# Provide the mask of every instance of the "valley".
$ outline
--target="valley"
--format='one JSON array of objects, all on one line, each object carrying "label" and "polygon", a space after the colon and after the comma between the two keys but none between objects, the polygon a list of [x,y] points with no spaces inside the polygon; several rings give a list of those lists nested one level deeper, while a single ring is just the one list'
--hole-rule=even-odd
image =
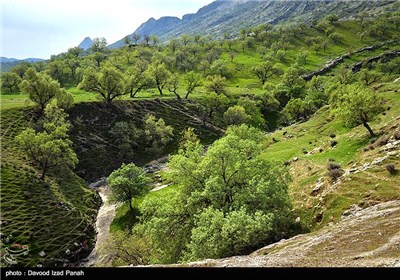
[{"label": "valley", "polygon": [[[150,23],[155,29],[162,20],[144,23],[134,34],[109,48],[104,38],[86,39],[85,49],[75,47],[44,62],[22,63],[1,74],[1,267],[43,267],[167,265],[202,267],[217,266],[398,266],[400,262],[398,246],[400,186],[399,182],[400,150],[400,43],[398,2],[355,1],[345,7],[341,0],[320,6],[321,14],[312,16],[318,2],[270,1],[216,1],[200,10],[196,15],[186,15],[180,22],[171,20],[172,26],[150,34]],[[202,33],[190,26],[202,27],[199,15],[216,20]],[[101,178],[108,178],[107,190],[88,187]],[[241,25],[242,32],[231,22],[241,23],[255,9],[260,9],[259,15]],[[279,8],[282,13],[266,22],[267,15]],[[22,247],[27,254],[17,254]],[[136,43],[133,35],[140,35]]]}]

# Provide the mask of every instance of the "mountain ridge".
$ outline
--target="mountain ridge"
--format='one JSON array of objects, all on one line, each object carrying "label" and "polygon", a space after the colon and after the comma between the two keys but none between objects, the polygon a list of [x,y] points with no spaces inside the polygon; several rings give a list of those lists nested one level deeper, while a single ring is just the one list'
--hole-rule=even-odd
[{"label": "mountain ridge", "polygon": [[[377,13],[384,10],[399,8],[400,4],[399,0],[377,1],[362,1],[358,0],[354,1],[332,0],[324,1],[323,5],[317,1],[308,0],[292,1],[264,0],[266,1],[248,0],[227,1],[221,0],[217,0],[201,8],[195,13],[191,13],[184,15],[181,20],[180,18],[168,16],[157,19],[151,18],[147,21],[139,26],[134,32],[127,36],[131,39],[134,34],[138,34],[142,37],[145,35],[155,35],[159,38],[161,42],[166,42],[172,38],[184,34],[194,35],[196,34],[205,35],[209,34],[220,39],[225,32],[233,36],[237,36],[241,29],[250,28],[263,23],[269,23],[275,25],[280,23],[291,24],[302,22],[305,23],[311,23],[315,19],[320,19],[328,14],[332,13],[336,14],[339,18],[351,18],[361,11],[369,11],[372,13]],[[124,38],[118,41],[109,45],[109,48],[118,48],[124,46]]]}]

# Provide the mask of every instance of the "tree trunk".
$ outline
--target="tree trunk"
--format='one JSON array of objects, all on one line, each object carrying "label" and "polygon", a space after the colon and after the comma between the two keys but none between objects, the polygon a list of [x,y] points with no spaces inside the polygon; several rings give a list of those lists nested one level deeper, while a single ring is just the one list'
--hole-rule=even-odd
[{"label": "tree trunk", "polygon": [[161,96],[162,94],[163,96],[162,88],[159,86],[157,86],[158,90]]},{"label": "tree trunk", "polygon": [[42,180],[44,179],[47,172],[48,168],[47,164],[44,164],[42,168],[42,173],[40,177],[41,181]]},{"label": "tree trunk", "polygon": [[363,122],[363,125],[368,131],[372,137],[375,136],[374,132],[373,131],[370,126],[369,126],[367,122]]}]

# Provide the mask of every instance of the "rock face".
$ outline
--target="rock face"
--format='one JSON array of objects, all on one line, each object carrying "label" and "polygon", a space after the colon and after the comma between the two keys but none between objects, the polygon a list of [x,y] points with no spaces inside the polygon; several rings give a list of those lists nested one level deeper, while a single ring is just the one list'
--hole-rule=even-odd
[{"label": "rock face", "polygon": [[[378,1],[365,0],[347,1],[342,0],[324,1],[302,0],[297,1],[257,0],[233,0],[229,1],[221,0],[217,0],[200,9],[197,13],[185,15],[181,19],[174,17],[163,17],[157,20],[152,18],[142,25],[134,32],[130,36],[134,33],[141,35],[157,35],[162,42],[166,42],[172,38],[184,34],[190,35],[199,34],[203,35],[210,34],[214,37],[219,38],[225,33],[227,33],[234,37],[239,34],[240,30],[255,26],[264,23],[278,24],[284,22],[301,22],[310,23],[315,19],[321,19],[326,15],[332,13],[337,15],[341,18],[347,18],[352,17],[362,10],[367,10],[372,14],[376,14],[388,7],[393,6],[396,0]],[[109,46],[111,48],[116,48],[124,46],[124,40],[122,39]]]},{"label": "rock face", "polygon": [[281,241],[258,250],[247,256],[239,256],[214,260],[210,259],[187,264],[191,267],[259,267],[342,267],[382,267],[400,267],[400,201],[389,201],[368,208],[362,209],[355,205],[348,210],[339,223],[327,226],[313,233],[296,236],[290,239]]}]

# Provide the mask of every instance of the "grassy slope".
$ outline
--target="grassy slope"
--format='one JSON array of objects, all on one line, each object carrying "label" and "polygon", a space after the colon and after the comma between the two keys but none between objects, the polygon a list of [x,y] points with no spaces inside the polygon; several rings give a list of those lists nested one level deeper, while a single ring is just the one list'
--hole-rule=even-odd
[{"label": "grassy slope", "polygon": [[[82,103],[77,105],[69,112],[71,121],[74,126],[71,135],[80,162],[77,167],[78,174],[87,180],[92,181],[103,176],[107,176],[115,169],[119,168],[122,162],[133,162],[138,165],[143,165],[159,157],[167,155],[176,151],[181,134],[183,130],[189,127],[194,127],[196,132],[205,144],[209,143],[220,137],[221,132],[213,127],[205,127],[198,117],[200,113],[198,108],[194,102],[181,103],[174,99],[160,100],[153,100],[129,101],[124,100],[116,101],[112,107],[108,108],[104,107],[102,103]],[[145,151],[143,147],[138,147],[134,152],[134,156],[129,158],[122,158],[118,153],[118,149],[116,145],[116,140],[109,132],[116,122],[124,121],[129,122],[133,121],[137,127],[141,128],[143,124],[142,121],[146,114],[152,114],[159,118],[163,118],[167,125],[171,125],[174,129],[174,134],[173,141],[166,148],[162,154],[152,154]]]},{"label": "grassy slope", "polygon": [[[291,163],[291,173],[293,177],[293,182],[290,188],[295,207],[304,222],[311,227],[320,227],[330,222],[337,221],[342,213],[353,204],[363,207],[383,201],[400,199],[399,175],[390,175],[385,168],[386,163],[395,163],[399,167],[400,161],[398,156],[391,156],[381,164],[365,171],[348,176],[340,183],[335,186],[328,180],[326,167],[329,160],[333,160],[341,165],[344,170],[352,168],[359,168],[375,159],[383,157],[386,153],[382,152],[375,143],[375,149],[366,152],[362,150],[373,140],[362,125],[352,129],[344,128],[343,123],[330,116],[328,108],[324,107],[317,112],[309,121],[280,130],[268,135],[263,156],[277,161],[281,163],[297,157],[297,161]],[[387,83],[380,88],[379,92],[386,98],[391,109],[378,117],[372,124],[372,128],[381,135],[392,136],[395,130],[400,128],[399,114],[400,110],[400,84]],[[324,183],[319,195],[315,196],[310,195],[319,178],[323,178]],[[338,143],[335,147],[331,147],[331,134],[336,134],[335,139]],[[322,220],[315,218],[322,212]],[[279,142],[273,142],[272,138]]]},{"label": "grassy slope", "polygon": [[[68,249],[74,253],[78,248],[73,243],[88,243],[87,251],[92,245],[94,234],[93,224],[99,204],[99,200],[96,194],[88,189],[83,180],[70,171],[61,171],[50,173],[46,180],[42,181],[37,178],[38,172],[22,155],[13,142],[14,137],[27,126],[31,110],[27,109],[22,110],[10,109],[1,111],[1,209],[1,233],[2,237],[1,250],[2,255],[6,253],[6,248],[14,243],[29,246],[29,254],[25,256],[16,256],[18,266],[35,266],[39,263],[46,265],[52,265],[56,263],[61,266],[68,257],[64,252]],[[2,257],[0,266],[8,266]],[[43,250],[46,254],[43,258],[38,254]],[[76,261],[76,257],[69,260]]]}]

